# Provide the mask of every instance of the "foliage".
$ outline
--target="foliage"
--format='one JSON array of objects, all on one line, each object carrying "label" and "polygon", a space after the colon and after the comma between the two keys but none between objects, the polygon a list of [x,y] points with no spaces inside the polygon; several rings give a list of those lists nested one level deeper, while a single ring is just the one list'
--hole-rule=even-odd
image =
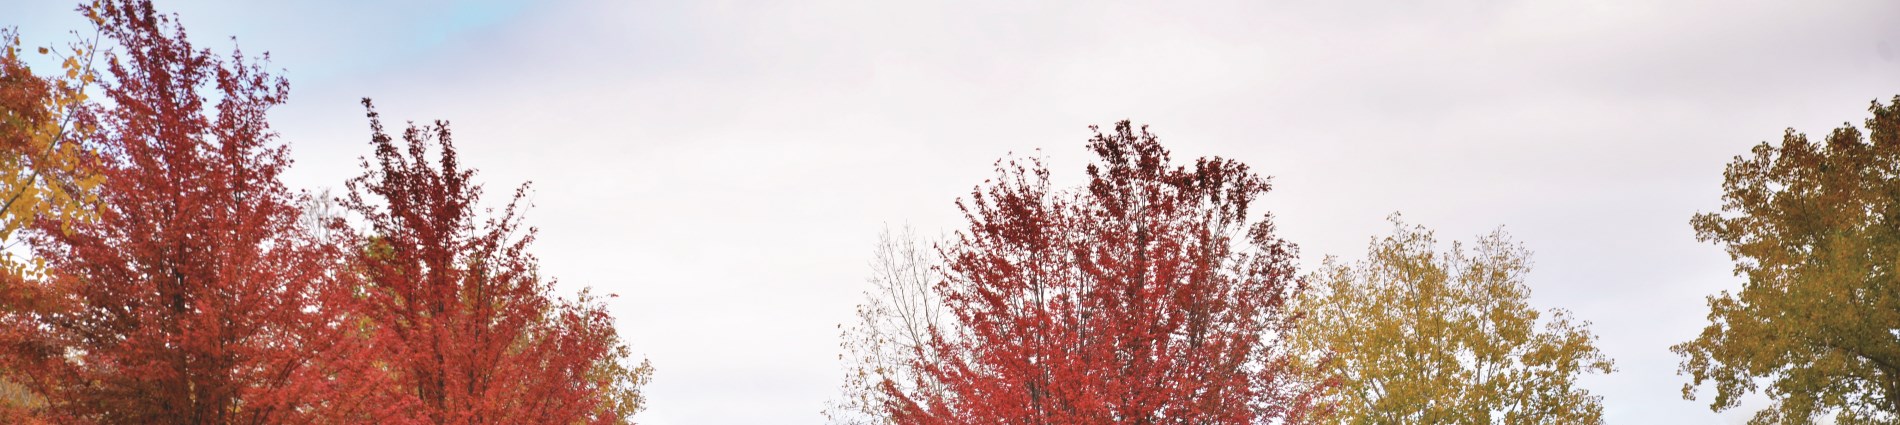
[{"label": "foliage", "polygon": [[1293,317],[1284,304],[1302,288],[1294,273],[1295,246],[1275,237],[1270,214],[1249,222],[1249,207],[1270,185],[1239,162],[1218,158],[1200,158],[1191,168],[1171,164],[1169,154],[1151,134],[1122,121],[1108,134],[1097,133],[1087,146],[1100,158],[1088,168],[1089,183],[1081,190],[1055,190],[1041,161],[998,163],[999,178],[975,189],[970,200],[958,202],[970,225],[941,249],[944,273],[934,290],[951,314],[952,325],[941,329],[912,360],[919,376],[909,388],[885,381],[890,417],[899,424],[1058,423],[1062,424],[1265,423],[1301,417],[1308,393],[1288,375],[1289,358],[1278,337],[1290,328]]},{"label": "foliage", "polygon": [[368,235],[350,235],[356,248],[352,263],[363,279],[352,311],[364,328],[366,356],[387,371],[387,383],[363,379],[365,398],[377,406],[414,406],[384,420],[431,424],[624,423],[642,406],[639,389],[651,375],[649,364],[631,365],[604,306],[584,292],[576,301],[551,299],[552,281],[543,279],[527,246],[534,240],[535,229],[522,227],[518,206],[528,187],[520,186],[498,217],[481,217],[481,186],[471,181],[475,171],[460,167],[447,122],[424,127],[409,126],[398,145],[384,130],[367,98],[375,160],[364,160],[365,174],[348,182],[349,193],[342,205],[365,218]]},{"label": "foliage", "polygon": [[[93,44],[91,40],[73,42],[63,52],[43,47],[38,52],[60,59],[63,75],[36,75],[21,56],[20,39],[15,31],[0,28],[0,201],[0,269],[0,310],[12,310],[13,299],[30,290],[23,281],[39,278],[40,263],[16,257],[17,231],[44,217],[63,222],[91,220],[100,176],[96,171],[95,151],[86,141],[91,132],[91,124],[75,125],[79,110],[88,105],[85,90],[97,77],[92,68]],[[0,421],[24,422],[29,411],[44,405],[43,398],[5,377],[10,374],[0,368]],[[102,23],[94,13],[94,23]]]},{"label": "foliage", "polygon": [[[63,73],[36,75],[22,56],[21,43],[16,31],[0,28],[0,310],[11,310],[15,300],[31,290],[23,281],[39,278],[41,263],[17,256],[18,232],[43,217],[63,222],[91,220],[95,213],[96,191],[103,176],[96,172],[96,148],[85,143],[92,130],[90,123],[78,124],[79,110],[89,104],[85,90],[98,78],[92,67],[96,34],[92,39],[70,42],[63,51],[41,46],[39,53],[59,60]],[[23,386],[7,379],[8,372],[0,368],[0,421],[25,422],[27,412],[44,405],[43,399]],[[104,23],[98,15],[91,14],[94,24]]]},{"label": "foliage", "polygon": [[936,271],[935,254],[924,241],[919,240],[912,229],[906,227],[902,232],[894,234],[888,229],[881,232],[872,263],[873,275],[869,280],[873,289],[864,293],[865,300],[856,309],[857,321],[847,328],[842,326],[840,359],[846,362],[847,372],[840,399],[834,401],[823,411],[830,423],[857,425],[887,424],[891,421],[885,406],[894,400],[880,386],[887,381],[900,386],[897,392],[910,393],[918,391],[916,382],[927,388],[935,386],[914,369],[913,355],[924,349],[935,335],[932,330],[948,327],[943,303],[931,290]]},{"label": "foliage", "polygon": [[[84,221],[92,218],[95,193],[103,177],[96,172],[96,147],[86,143],[96,125],[79,111],[89,104],[86,89],[98,78],[91,64],[96,52],[92,39],[70,43],[63,51],[40,47],[38,52],[60,60],[62,73],[52,75],[36,75],[21,57],[20,40],[15,32],[0,29],[0,248],[11,248],[17,239],[12,236],[43,216],[63,222]],[[14,259],[10,251],[3,254],[9,269],[15,274],[28,274],[33,271]],[[87,14],[96,24],[103,25],[105,19],[94,11]]]},{"label": "foliage", "polygon": [[321,311],[311,307],[328,277],[323,266],[332,255],[296,229],[295,198],[277,179],[289,162],[284,146],[274,146],[264,112],[285,100],[287,84],[235,50],[227,59],[191,45],[173,17],[155,13],[148,1],[105,2],[85,10],[123,51],[105,56],[111,78],[101,84],[111,106],[81,110],[73,125],[80,129],[107,152],[100,165],[97,221],[38,220],[29,236],[37,256],[46,260],[46,279],[22,282],[0,321],[5,330],[3,365],[26,387],[45,397],[44,418],[59,423],[271,423],[301,421],[313,404],[308,363],[322,341],[310,338],[325,322]]},{"label": "foliage", "polygon": [[1671,348],[1684,358],[1680,371],[1693,377],[1684,387],[1684,397],[1693,399],[1695,389],[1707,383],[1717,391],[1710,407],[1718,411],[1735,407],[1742,395],[1763,390],[1775,403],[1756,414],[1751,423],[1811,423],[1831,413],[1836,424],[1892,423],[1900,418],[1900,279],[1894,261],[1900,253],[1900,95],[1889,104],[1872,103],[1864,132],[1847,123],[1816,144],[1789,128],[1778,145],[1762,142],[1747,156],[1737,156],[1724,172],[1722,212],[1696,214],[1691,222],[1699,240],[1722,245],[1735,263],[1734,274],[1746,278],[1739,293],[1722,292],[1708,298],[1710,323],[1697,338]]},{"label": "foliage", "polygon": [[1304,317],[1292,339],[1324,378],[1336,383],[1322,398],[1335,409],[1323,422],[1347,424],[1406,423],[1521,424],[1601,424],[1601,399],[1576,386],[1578,374],[1613,372],[1612,362],[1593,346],[1594,337],[1563,310],[1553,310],[1539,331],[1539,312],[1529,307],[1526,277],[1531,268],[1530,253],[1500,230],[1481,237],[1469,248],[1455,241],[1449,251],[1438,251],[1434,233],[1422,227],[1408,227],[1394,214],[1392,235],[1374,239],[1364,260],[1346,265],[1331,257],[1309,278],[1315,287],[1297,302]]},{"label": "foliage", "polygon": [[[633,363],[600,299],[583,292],[573,300],[553,299],[525,248],[533,238],[510,203],[503,215],[477,226],[480,187],[469,182],[473,172],[458,167],[446,124],[408,130],[404,155],[370,112],[377,162],[349,184],[351,194],[340,206],[365,215],[372,236],[358,235],[335,208],[340,200],[293,195],[278,179],[291,161],[267,123],[266,111],[285,102],[288,84],[236,50],[227,57],[191,45],[174,16],[158,14],[146,0],[99,1],[81,9],[121,51],[105,55],[109,79],[91,73],[92,42],[76,43],[64,60],[65,78],[34,75],[19,57],[17,37],[8,32],[0,65],[0,151],[0,245],[21,228],[44,267],[8,260],[0,282],[0,372],[0,423],[626,423],[646,403],[639,389],[652,377],[650,363]],[[85,87],[97,79],[108,101],[100,105],[86,100]],[[440,142],[439,169],[426,160],[431,140]]]}]

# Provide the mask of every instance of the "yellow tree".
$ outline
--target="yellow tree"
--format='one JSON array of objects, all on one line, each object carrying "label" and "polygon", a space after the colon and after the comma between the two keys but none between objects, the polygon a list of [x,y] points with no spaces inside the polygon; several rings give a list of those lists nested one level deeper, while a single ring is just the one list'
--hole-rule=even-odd
[{"label": "yellow tree", "polygon": [[1900,95],[1887,105],[1872,102],[1864,131],[1846,123],[1817,144],[1791,129],[1786,130],[1779,145],[1764,142],[1752,148],[1751,155],[1735,157],[1725,171],[1722,212],[1697,214],[1691,222],[1700,240],[1722,245],[1735,263],[1734,274],[1745,278],[1739,293],[1724,291],[1708,298],[1710,324],[1694,339],[1671,348],[1684,359],[1679,370],[1693,380],[1683,388],[1683,397],[1693,399],[1695,389],[1707,383],[1716,389],[1711,408],[1718,411],[1736,407],[1739,396],[1763,390],[1774,404],[1756,413],[1751,424],[1812,423],[1831,414],[1835,424],[1893,423],[1900,418],[1900,273],[1900,152]]},{"label": "yellow tree", "polygon": [[1395,213],[1393,234],[1373,240],[1365,259],[1348,264],[1330,256],[1310,278],[1314,288],[1297,302],[1303,318],[1292,339],[1318,378],[1334,382],[1322,399],[1334,407],[1320,422],[1346,424],[1590,424],[1601,423],[1601,399],[1576,385],[1579,374],[1613,372],[1612,361],[1594,347],[1594,336],[1564,310],[1550,310],[1548,318],[1528,305],[1529,289],[1524,280],[1531,267],[1530,252],[1500,230],[1478,238],[1473,245],[1454,242],[1447,251],[1440,251],[1432,230],[1404,224]]},{"label": "yellow tree", "polygon": [[[75,42],[62,51],[41,47],[36,50],[60,61],[62,72],[56,75],[36,75],[22,58],[19,37],[12,30],[0,33],[0,108],[0,242],[11,248],[16,239],[12,235],[41,217],[64,221],[84,220],[91,216],[95,190],[101,182],[100,176],[90,171],[95,151],[84,141],[95,126],[83,113],[88,99],[85,90],[97,77],[92,70],[93,45],[91,41]],[[12,269],[17,272],[22,271],[16,264]]]}]

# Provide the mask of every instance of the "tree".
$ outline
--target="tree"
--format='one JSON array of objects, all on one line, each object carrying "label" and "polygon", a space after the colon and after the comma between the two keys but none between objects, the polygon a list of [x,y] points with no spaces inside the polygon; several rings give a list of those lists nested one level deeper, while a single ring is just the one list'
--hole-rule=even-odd
[{"label": "tree", "polygon": [[1811,143],[1806,136],[1788,128],[1778,146],[1765,142],[1753,147],[1751,156],[1737,156],[1725,169],[1721,212],[1696,214],[1691,221],[1699,240],[1721,244],[1735,263],[1734,274],[1746,278],[1739,293],[1724,291],[1708,298],[1710,324],[1695,338],[1671,348],[1684,359],[1679,370],[1693,379],[1683,387],[1685,398],[1693,399],[1696,388],[1708,383],[1717,391],[1710,407],[1717,411],[1735,407],[1741,395],[1763,390],[1774,403],[1756,414],[1751,423],[1811,423],[1831,413],[1836,424],[1890,423],[1900,419],[1900,291],[1895,259],[1900,257],[1900,129],[1900,95],[1887,105],[1873,101],[1864,131],[1848,123],[1830,133],[1822,144]]},{"label": "tree", "polygon": [[[0,30],[0,248],[13,248],[17,239],[13,235],[43,216],[62,221],[82,221],[92,218],[95,192],[103,176],[96,172],[97,146],[87,143],[95,124],[79,112],[89,105],[86,89],[98,78],[93,67],[96,36],[71,43],[63,51],[42,47],[38,51],[61,61],[61,74],[38,75],[22,60],[18,34],[11,30]],[[1,253],[15,274],[31,273],[9,251]],[[97,25],[103,25],[103,17],[88,11],[88,16]],[[100,4],[95,2],[90,10],[96,10]]]},{"label": "tree", "polygon": [[340,203],[363,217],[368,234],[352,236],[353,264],[362,279],[353,312],[364,328],[365,357],[387,372],[386,380],[360,382],[372,405],[414,406],[390,421],[434,424],[627,423],[643,402],[638,391],[652,372],[648,364],[631,365],[605,307],[585,292],[574,301],[552,299],[552,281],[543,279],[528,246],[534,239],[534,228],[523,228],[518,208],[528,186],[520,186],[497,217],[483,217],[479,206],[483,188],[471,180],[475,171],[461,168],[446,121],[425,127],[409,126],[398,145],[385,131],[368,98],[364,100],[371,126],[374,161],[364,160],[365,174],[348,181],[348,197]]},{"label": "tree", "polygon": [[[15,297],[30,290],[21,282],[39,277],[38,262],[14,256],[19,238],[14,237],[21,229],[42,218],[64,221],[90,220],[100,175],[95,172],[95,149],[85,143],[91,126],[78,124],[79,110],[87,106],[86,89],[96,77],[92,67],[93,50],[91,40],[73,42],[62,53],[43,47],[38,51],[61,60],[63,75],[38,75],[21,59],[20,39],[14,30],[0,28],[0,311],[12,311]],[[0,421],[25,422],[26,412],[43,405],[43,399],[7,377],[12,373],[0,368]]]},{"label": "tree", "polygon": [[952,317],[912,359],[919,376],[909,387],[885,381],[890,416],[899,424],[1057,423],[1061,424],[1264,423],[1301,417],[1308,392],[1288,376],[1289,358],[1278,336],[1290,329],[1293,317],[1284,304],[1303,287],[1294,274],[1295,246],[1276,237],[1270,214],[1250,222],[1248,207],[1271,186],[1241,163],[1216,157],[1199,159],[1190,167],[1174,165],[1155,136],[1123,120],[1108,134],[1097,133],[1087,146],[1099,158],[1088,167],[1088,185],[1080,190],[1055,190],[1041,160],[998,162],[998,178],[974,189],[970,199],[958,203],[970,225],[939,249],[944,271],[934,290]]},{"label": "tree", "polygon": [[915,370],[914,354],[921,352],[936,335],[931,330],[947,328],[947,314],[942,302],[931,290],[938,264],[929,244],[919,239],[911,228],[905,227],[901,233],[893,233],[888,228],[881,232],[872,263],[871,290],[864,293],[864,301],[856,310],[857,321],[841,332],[843,353],[840,357],[846,364],[847,373],[841,388],[841,398],[834,401],[823,411],[830,423],[842,425],[870,425],[891,423],[886,407],[894,399],[880,387],[886,382],[901,386],[897,392],[908,393],[932,389],[936,386]]},{"label": "tree", "polygon": [[1321,398],[1335,408],[1322,422],[1348,424],[1425,423],[1500,424],[1601,424],[1601,399],[1576,386],[1579,374],[1613,372],[1612,362],[1594,347],[1594,336],[1561,309],[1552,310],[1539,331],[1540,313],[1528,305],[1530,290],[1525,280],[1531,266],[1530,252],[1500,230],[1478,238],[1471,248],[1454,241],[1449,251],[1438,251],[1435,235],[1421,226],[1409,227],[1394,214],[1392,235],[1374,239],[1364,260],[1347,265],[1330,256],[1310,279],[1315,286],[1297,302],[1304,317],[1292,339],[1322,378],[1337,383]]},{"label": "tree", "polygon": [[123,51],[105,56],[111,78],[101,84],[111,106],[81,110],[76,126],[99,126],[90,138],[110,154],[102,157],[98,220],[90,222],[36,220],[28,237],[37,256],[46,262],[45,278],[22,283],[0,321],[4,331],[2,365],[32,391],[45,397],[44,418],[59,423],[274,423],[302,421],[312,405],[310,358],[321,350],[325,311],[314,306],[328,276],[325,265],[335,255],[296,229],[295,197],[277,179],[289,163],[286,147],[274,144],[265,111],[285,100],[287,83],[235,50],[227,59],[190,45],[175,17],[159,14],[145,1],[115,1],[84,8]]}]

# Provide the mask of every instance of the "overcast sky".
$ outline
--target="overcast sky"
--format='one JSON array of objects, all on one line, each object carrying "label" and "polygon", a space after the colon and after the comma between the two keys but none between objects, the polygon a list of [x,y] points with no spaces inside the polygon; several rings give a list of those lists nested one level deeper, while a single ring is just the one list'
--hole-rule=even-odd
[{"label": "overcast sky", "polygon": [[[991,174],[991,162],[1011,153],[1048,155],[1060,183],[1081,181],[1087,126],[1129,119],[1148,125],[1180,159],[1217,155],[1240,160],[1275,178],[1265,202],[1309,266],[1325,255],[1359,257],[1393,211],[1439,232],[1441,240],[1465,240],[1501,225],[1535,252],[1533,305],[1568,309],[1591,326],[1620,371],[1582,381],[1603,398],[1609,424],[1741,424],[1751,407],[1716,415],[1701,401],[1684,401],[1670,345],[1689,339],[1706,323],[1704,296],[1741,285],[1720,247],[1696,242],[1687,219],[1717,206],[1723,164],[1789,127],[1815,135],[1865,117],[1869,101],[1900,94],[1900,5],[1887,1],[1428,1],[1050,2],[920,2],[378,1],[228,2],[159,0],[159,8],[177,12],[199,45],[269,52],[291,82],[291,101],[270,116],[297,161],[287,177],[294,188],[339,188],[370,148],[359,97],[374,97],[386,120],[451,120],[465,163],[478,168],[495,198],[523,180],[536,185],[528,221],[542,230],[535,252],[566,291],[586,286],[621,295],[609,301],[624,336],[658,368],[641,422],[649,425],[814,424],[839,383],[837,325],[852,318],[879,229],[908,222],[928,234],[958,228],[954,201]],[[0,0],[0,25],[19,25],[30,46],[63,40],[85,23],[65,1]]]}]

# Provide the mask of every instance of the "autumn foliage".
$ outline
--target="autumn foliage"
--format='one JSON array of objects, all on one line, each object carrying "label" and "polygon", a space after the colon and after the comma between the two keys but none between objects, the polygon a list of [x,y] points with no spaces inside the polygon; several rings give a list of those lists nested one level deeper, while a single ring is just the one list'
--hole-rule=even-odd
[{"label": "autumn foliage", "polygon": [[[103,177],[96,172],[99,146],[90,139],[96,124],[83,110],[89,104],[87,90],[98,77],[92,66],[97,54],[93,39],[71,42],[63,49],[37,48],[41,55],[60,60],[60,73],[38,74],[28,64],[18,36],[10,30],[0,29],[0,243],[11,249],[19,241],[14,235],[40,218],[68,222],[92,219],[94,195]],[[2,253],[12,274],[31,272],[17,263],[12,252]],[[93,11],[89,16],[101,23],[103,18]]]},{"label": "autumn foliage", "polygon": [[[263,113],[284,100],[288,85],[236,51],[227,58],[192,46],[174,20],[141,3],[109,3],[90,11],[101,17],[104,33],[119,44],[120,53],[107,57],[111,78],[102,88],[112,103],[81,118],[101,127],[93,137],[111,153],[101,172],[106,182],[97,193],[102,205],[98,220],[61,226],[61,222],[39,221],[33,233],[35,254],[46,261],[46,278],[27,283],[3,320],[8,333],[6,364],[27,387],[47,398],[46,419],[66,423],[271,423],[297,420],[314,401],[300,384],[311,355],[311,329],[323,325],[325,312],[311,307],[325,280],[325,250],[294,228],[297,198],[277,180],[289,162],[283,145],[275,145]],[[215,93],[215,103],[199,94]]]},{"label": "autumn foliage", "polygon": [[[294,191],[283,180],[293,162],[268,113],[288,101],[289,83],[269,67],[269,56],[195,46],[177,17],[154,10],[151,0],[91,0],[78,8],[95,34],[56,48],[25,49],[15,30],[0,28],[0,424],[376,424],[385,425],[628,424],[643,407],[652,366],[633,358],[603,298],[585,290],[566,297],[535,255],[526,183],[492,200],[463,158],[446,120],[389,131],[367,98],[369,151],[339,197]],[[837,424],[950,425],[1007,424],[1602,423],[1607,409],[1579,378],[1615,370],[1586,322],[1563,310],[1530,307],[1530,251],[1500,231],[1441,250],[1432,231],[1393,220],[1394,233],[1374,240],[1362,261],[1328,259],[1305,275],[1260,200],[1273,186],[1244,163],[1215,156],[1180,162],[1145,128],[1123,121],[1086,142],[1091,159],[1080,186],[1060,187],[1041,158],[997,161],[994,175],[957,203],[965,221],[946,239],[886,234],[872,262],[874,277],[851,327],[843,327],[844,392],[823,413]],[[1721,210],[1693,216],[1697,238],[1727,250],[1742,286],[1708,297],[1708,323],[1701,333],[1675,346],[1687,399],[1712,389],[1711,410],[1731,410],[1759,391],[1771,402],[1750,423],[1893,423],[1900,414],[1900,113],[1900,97],[1872,104],[1865,125],[1837,127],[1818,143],[1792,130],[1733,159],[1725,169]]]},{"label": "autumn foliage", "polygon": [[535,232],[523,225],[513,202],[492,219],[479,205],[481,189],[456,159],[446,124],[408,130],[400,147],[371,115],[374,155],[342,204],[362,217],[309,214],[307,206],[336,202],[291,192],[279,179],[292,161],[270,127],[267,112],[287,99],[288,83],[237,50],[223,56],[190,43],[176,17],[155,12],[148,1],[106,1],[80,8],[117,49],[107,54],[100,89],[109,103],[87,103],[82,86],[96,78],[81,62],[67,60],[67,79],[39,76],[20,64],[10,43],[0,64],[0,104],[6,105],[1,187],[26,202],[8,202],[4,234],[23,226],[37,267],[8,265],[0,290],[0,423],[110,423],[252,424],[307,423],[542,424],[627,423],[644,402],[639,391],[652,369],[634,364],[597,297],[559,300],[526,250]]},{"label": "autumn foliage", "polygon": [[527,249],[534,238],[534,228],[523,228],[518,208],[528,186],[519,187],[497,217],[484,218],[480,206],[482,187],[471,180],[475,172],[460,166],[447,122],[405,129],[399,143],[385,132],[373,108],[369,113],[375,157],[364,164],[367,173],[349,182],[350,193],[342,204],[364,217],[368,233],[349,239],[354,251],[351,263],[362,278],[351,313],[364,322],[367,356],[387,364],[384,380],[364,380],[372,406],[415,406],[397,415],[403,422],[436,424],[625,423],[638,408],[638,386],[646,379],[648,367],[626,365],[627,350],[619,345],[611,316],[584,293],[577,301],[562,302],[550,297],[553,282],[542,277]]},{"label": "autumn foliage", "polygon": [[[44,296],[28,281],[37,278],[43,266],[21,250],[21,231],[43,219],[62,223],[92,220],[94,215],[97,189],[103,177],[98,171],[97,145],[90,138],[94,125],[89,115],[82,113],[88,103],[86,90],[95,79],[93,39],[74,41],[62,49],[42,47],[36,49],[41,56],[60,60],[60,73],[39,74],[26,62],[31,54],[22,49],[17,32],[0,28],[0,322],[4,322],[16,308],[29,308]],[[0,422],[27,422],[31,409],[44,404],[44,398],[17,382],[16,372],[0,364]],[[0,341],[23,340],[25,330],[0,330]],[[99,22],[101,18],[96,13],[88,16]]]},{"label": "autumn foliage", "polygon": [[1294,269],[1295,246],[1276,237],[1270,215],[1253,210],[1255,199],[1269,190],[1268,181],[1232,159],[1203,158],[1188,166],[1176,165],[1153,135],[1124,121],[1088,142],[1097,160],[1088,167],[1088,184],[1080,190],[1057,190],[1041,161],[999,163],[999,176],[959,203],[970,225],[942,248],[943,276],[935,288],[955,320],[915,356],[921,378],[934,384],[909,391],[889,382],[891,419],[900,424],[982,424],[1005,423],[1095,424],[1196,423],[1252,424],[1299,418],[1311,389],[1296,384],[1277,336],[1291,328],[1286,302],[1301,290]]},{"label": "autumn foliage", "polygon": [[1334,408],[1316,423],[1602,424],[1602,399],[1577,383],[1586,374],[1614,372],[1613,361],[1596,348],[1596,338],[1585,323],[1561,308],[1541,311],[1530,306],[1531,252],[1500,230],[1443,249],[1431,229],[1406,224],[1394,213],[1392,234],[1373,239],[1363,260],[1348,263],[1329,256],[1308,279],[1315,286],[1296,302],[1303,316],[1291,342],[1314,367],[1319,376],[1335,383],[1320,398]]},{"label": "autumn foliage", "polygon": [[1720,211],[1697,214],[1690,220],[1699,240],[1721,245],[1734,262],[1734,274],[1744,279],[1738,292],[1725,291],[1707,297],[1708,324],[1695,338],[1670,348],[1683,358],[1679,371],[1691,379],[1681,390],[1686,399],[1705,386],[1715,390],[1708,407],[1718,411],[1739,407],[1744,396],[1761,390],[1774,402],[1754,414],[1751,424],[1804,423],[1830,419],[1835,423],[1890,423],[1900,416],[1900,340],[1900,275],[1894,272],[1894,258],[1900,258],[1900,149],[1900,95],[1885,104],[1873,100],[1863,126],[1842,125],[1817,142],[1789,128],[1778,143],[1760,142],[1746,155],[1735,156],[1725,169]]}]

